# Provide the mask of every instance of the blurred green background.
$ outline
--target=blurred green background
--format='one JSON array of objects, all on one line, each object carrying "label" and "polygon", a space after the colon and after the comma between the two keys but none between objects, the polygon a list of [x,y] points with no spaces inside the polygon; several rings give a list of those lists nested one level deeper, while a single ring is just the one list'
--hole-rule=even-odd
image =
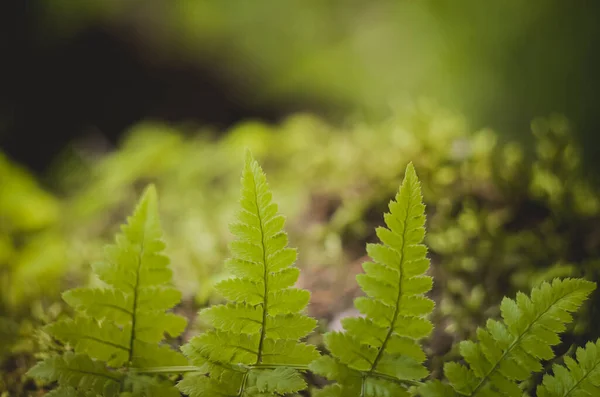
[{"label": "blurred green background", "polygon": [[[352,300],[359,292],[354,279],[364,258],[364,243],[375,241],[374,229],[399,185],[405,165],[412,160],[423,185],[428,217],[428,244],[433,265],[436,332],[427,343],[433,376],[439,376],[440,362],[456,355],[455,342],[470,336],[487,317],[497,315],[500,299],[553,277],[582,276],[598,281],[600,270],[600,212],[597,122],[600,58],[599,1],[472,1],[239,0],[217,1],[187,0],[40,0],[0,4],[0,147],[0,392],[2,396],[41,395],[44,389],[22,376],[37,357],[61,348],[39,329],[64,312],[59,292],[75,285],[98,282],[89,278],[89,264],[97,260],[147,183],[154,182],[158,187],[162,220],[178,287],[184,292],[184,302],[177,310],[193,319],[198,308],[219,300],[212,290],[214,282],[226,276],[222,266],[231,237],[226,227],[235,210],[244,151],[248,147],[263,165],[287,223],[292,244],[300,248],[301,286],[312,290],[311,314],[319,318],[323,329],[337,326],[340,316],[352,314]],[[597,295],[558,348],[563,352],[598,335]]]}]

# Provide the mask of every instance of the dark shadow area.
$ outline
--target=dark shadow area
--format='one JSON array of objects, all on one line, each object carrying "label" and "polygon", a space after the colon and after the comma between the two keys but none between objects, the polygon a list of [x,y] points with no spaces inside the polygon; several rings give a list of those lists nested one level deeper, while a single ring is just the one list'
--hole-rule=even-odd
[{"label": "dark shadow area", "polygon": [[185,62],[152,62],[152,56],[124,41],[124,35],[100,26],[89,26],[72,38],[50,45],[36,34],[34,2],[11,1],[2,6],[0,25],[4,26],[0,44],[2,56],[0,80],[0,147],[13,159],[24,164],[38,174],[43,172],[55,157],[70,142],[89,133],[99,133],[113,144],[128,127],[142,119],[154,119],[172,122],[190,122],[222,129],[245,119],[276,121],[290,112],[312,107],[309,100],[305,103],[255,105],[218,73],[218,69]]}]

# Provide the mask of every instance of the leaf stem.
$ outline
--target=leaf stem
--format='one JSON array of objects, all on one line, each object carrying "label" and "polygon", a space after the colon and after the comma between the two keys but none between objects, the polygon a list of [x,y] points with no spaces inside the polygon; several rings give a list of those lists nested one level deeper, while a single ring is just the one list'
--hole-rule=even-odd
[{"label": "leaf stem", "polygon": [[263,255],[263,264],[264,268],[263,277],[264,286],[263,307],[261,331],[258,349],[256,364],[260,364],[262,360],[262,353],[266,331],[267,312],[268,302],[268,286],[267,284],[268,280],[267,257],[265,239],[265,235],[263,225],[263,220],[261,214],[259,203],[257,182],[254,173],[252,173],[253,184],[257,215],[260,227],[262,251]]},{"label": "leaf stem", "polygon": [[399,379],[395,377],[385,374],[377,372],[373,372],[368,375],[378,378],[383,379],[397,384],[401,384],[403,385],[408,384],[412,386],[419,386],[423,385],[423,382],[405,379]]},{"label": "leaf stem", "polygon": [[164,373],[174,373],[199,372],[203,370],[201,367],[193,366],[164,366],[160,367],[136,368],[133,367],[129,369],[131,372],[139,374]]},{"label": "leaf stem", "polygon": [[[162,366],[158,367],[138,368],[133,367],[128,369],[132,372],[139,374],[162,373],[177,373],[200,372],[205,370],[201,367],[195,366]],[[254,365],[243,365],[241,367],[247,370],[260,369],[274,369],[282,367],[292,368],[297,370],[304,371],[308,371],[308,365],[278,364],[256,364]]]},{"label": "leaf stem", "polygon": [[140,277],[140,273],[142,265],[142,258],[144,253],[144,249],[145,235],[146,230],[144,227],[141,242],[140,251],[138,255],[138,262],[136,272],[136,276],[133,294],[133,305],[131,315],[131,331],[129,345],[129,353],[128,362],[130,366],[134,357],[134,350],[136,335],[136,318],[138,301],[139,287]]},{"label": "leaf stem", "polygon": [[245,372],[247,373],[244,373],[243,378],[241,383],[240,388],[238,392],[238,397],[243,397],[243,396],[248,378],[249,372]]},{"label": "leaf stem", "polygon": [[283,364],[254,364],[256,365],[247,366],[245,367],[249,370],[256,369],[274,369],[282,367],[290,368],[302,371],[306,371],[309,369],[307,365],[303,365]]}]

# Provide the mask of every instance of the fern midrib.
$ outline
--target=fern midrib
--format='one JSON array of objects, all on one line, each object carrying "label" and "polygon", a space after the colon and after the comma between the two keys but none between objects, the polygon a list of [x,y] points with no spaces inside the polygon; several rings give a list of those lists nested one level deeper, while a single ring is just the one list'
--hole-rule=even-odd
[{"label": "fern midrib", "polygon": [[67,368],[68,371],[86,375],[92,375],[98,377],[100,377],[114,381],[117,383],[120,383],[122,379],[121,378],[112,376],[108,374],[89,371],[79,369],[69,368],[71,367]]},{"label": "fern midrib", "polygon": [[394,331],[395,323],[398,320],[400,301],[402,294],[403,266],[405,259],[405,248],[408,225],[407,221],[411,207],[411,203],[409,200],[407,207],[404,223],[404,229],[402,234],[401,259],[399,266],[398,295],[397,295],[395,307],[392,319],[386,336],[381,346],[369,372],[372,373],[375,369],[378,363],[383,356],[383,353]]},{"label": "fern midrib", "polygon": [[253,191],[254,193],[255,203],[261,236],[261,241],[263,257],[263,282],[264,286],[263,297],[263,312],[261,326],[261,332],[258,347],[256,365],[261,364],[262,360],[262,353],[266,331],[267,312],[268,302],[268,284],[267,286],[268,276],[267,261],[266,250],[265,237],[261,212],[258,199],[257,184],[254,174],[252,172]]},{"label": "fern midrib", "polygon": [[133,315],[133,313],[129,310],[125,308],[121,307],[117,305],[111,304],[102,304],[98,306],[102,306],[120,311],[128,315]]},{"label": "fern midrib", "polygon": [[107,341],[102,339],[87,335],[83,335],[74,332],[72,335],[76,336],[81,339],[87,339],[92,340],[99,343],[114,347],[125,351],[129,351],[129,347],[118,344],[113,342]]},{"label": "fern midrib", "polygon": [[254,355],[255,354],[259,353],[258,352],[246,347],[242,346],[243,345],[224,343],[226,344],[222,344],[222,346],[231,347],[241,350]]},{"label": "fern midrib", "polygon": [[366,382],[367,377],[373,377],[377,378],[382,379],[395,384],[404,386],[408,383],[409,385],[418,387],[423,385],[422,382],[406,379],[399,379],[393,376],[382,373],[375,371],[368,372],[361,372],[361,392],[360,396],[363,397],[366,395]]},{"label": "fern midrib", "polygon": [[[141,238],[140,251],[138,255],[138,262],[136,271],[135,275],[136,275],[133,294],[133,306],[131,316],[132,320],[132,324],[129,345],[129,353],[128,362],[131,366],[134,355],[134,349],[136,334],[136,318],[138,301],[140,273],[142,264],[142,258],[144,254],[144,245],[146,233],[146,227],[144,227],[142,233]],[[148,222],[148,219],[145,220]]]},{"label": "fern midrib", "polygon": [[551,304],[539,315],[531,322],[521,335],[519,335],[515,341],[511,344],[501,357],[486,375],[482,379],[470,395],[470,397],[476,396],[478,391],[484,386],[488,383],[490,377],[498,368],[500,364],[508,355],[513,349],[519,345],[519,343],[524,336],[527,335],[533,325],[535,325],[538,320],[560,301],[566,299],[566,295],[555,301]]},{"label": "fern midrib", "polygon": [[248,381],[249,373],[249,371],[248,371],[243,374],[243,376],[242,381],[240,385],[240,387],[237,394],[237,397],[241,397],[243,396],[247,381]]},{"label": "fern midrib", "polygon": [[[309,371],[309,365],[291,364],[267,364],[245,365],[236,366],[226,365],[223,363],[215,361],[211,361],[211,364],[225,369],[242,373],[245,373],[252,370],[285,368],[290,368],[301,371]],[[165,367],[129,368],[132,372],[140,374],[153,374],[158,373],[169,374],[173,374],[193,372],[202,372],[206,370],[202,367],[196,366],[168,366]],[[402,380],[386,374],[375,371],[369,373],[369,376],[383,379],[401,385],[407,383],[416,386],[422,385],[422,382],[410,380]],[[245,371],[240,369],[244,367]]]}]

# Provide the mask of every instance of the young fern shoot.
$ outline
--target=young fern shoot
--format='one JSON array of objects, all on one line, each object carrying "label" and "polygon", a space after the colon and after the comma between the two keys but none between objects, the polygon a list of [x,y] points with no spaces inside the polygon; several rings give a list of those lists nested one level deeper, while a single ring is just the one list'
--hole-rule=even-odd
[{"label": "young fern shoot", "polygon": [[418,340],[428,336],[433,326],[426,318],[434,308],[434,302],[423,295],[432,288],[432,278],[424,274],[430,265],[426,255],[426,248],[423,244],[425,216],[420,187],[413,165],[409,164],[406,169],[405,178],[395,198],[389,205],[390,212],[383,215],[387,228],[379,227],[376,232],[382,244],[367,244],[367,251],[373,262],[363,263],[364,274],[357,276],[358,283],[367,296],[355,299],[355,307],[365,316],[356,318],[347,318],[342,321],[345,332],[330,332],[325,335],[325,343],[332,356],[322,356],[311,365],[312,371],[337,382],[317,392],[316,397],[346,397],[409,396],[407,388],[427,376],[428,372],[422,364],[426,358]]},{"label": "young fern shoot", "polygon": [[106,247],[106,261],[93,265],[93,272],[107,285],[103,288],[77,288],[66,291],[62,297],[76,312],[76,317],[58,321],[48,326],[47,331],[58,340],[74,348],[74,352],[68,352],[61,356],[53,356],[39,363],[28,372],[31,376],[47,381],[58,381],[60,387],[52,392],[57,396],[76,396],[101,395],[107,397],[117,396],[124,392],[131,396],[179,396],[178,390],[168,382],[161,382],[156,378],[134,374],[130,369],[166,365],[184,365],[188,363],[183,355],[160,343],[166,333],[174,337],[182,333],[186,325],[186,318],[166,312],[180,301],[181,293],[171,285],[172,274],[167,257],[162,254],[164,244],[161,239],[162,233],[158,217],[156,190],[151,185],[143,195],[133,214],[117,236],[115,244]]},{"label": "young fern shoot", "polygon": [[191,397],[212,396],[230,397],[275,396],[297,392],[307,387],[300,371],[320,355],[314,347],[298,341],[315,329],[316,321],[302,313],[308,304],[310,292],[293,287],[299,276],[299,269],[293,266],[296,259],[296,250],[287,247],[288,239],[284,229],[284,217],[278,214],[264,172],[248,152],[241,180],[241,207],[230,229],[236,239],[230,244],[232,258],[227,261],[227,265],[234,277],[219,283],[216,287],[229,303],[215,306],[202,310],[199,317],[214,328],[203,334],[195,337],[181,349],[194,364],[202,368],[205,373],[188,376],[178,384],[180,390]]},{"label": "young fern shoot", "polygon": [[[505,297],[500,305],[503,322],[489,319],[486,324],[486,328],[477,329],[478,344],[472,341],[463,341],[460,345],[460,352],[468,366],[453,362],[444,364],[444,373],[450,384],[435,381],[429,382],[419,389],[422,397],[478,396],[521,397],[523,393],[519,384],[530,377],[532,373],[543,371],[541,360],[550,360],[555,356],[551,347],[561,342],[558,334],[565,330],[565,325],[573,320],[570,313],[577,311],[588,296],[595,288],[595,283],[580,279],[555,279],[551,283],[545,282],[532,290],[530,297],[522,293],[517,294],[516,301]],[[553,386],[557,383],[546,376],[543,386],[538,390],[538,396],[556,396]],[[555,375],[561,376],[560,382],[567,386],[567,381],[563,376],[565,370],[555,366]],[[573,376],[583,379],[581,371],[567,361],[570,369],[574,371]],[[579,356],[585,361],[585,357],[592,357],[592,347],[588,347],[589,354]],[[578,393],[573,395],[587,395]]]}]

